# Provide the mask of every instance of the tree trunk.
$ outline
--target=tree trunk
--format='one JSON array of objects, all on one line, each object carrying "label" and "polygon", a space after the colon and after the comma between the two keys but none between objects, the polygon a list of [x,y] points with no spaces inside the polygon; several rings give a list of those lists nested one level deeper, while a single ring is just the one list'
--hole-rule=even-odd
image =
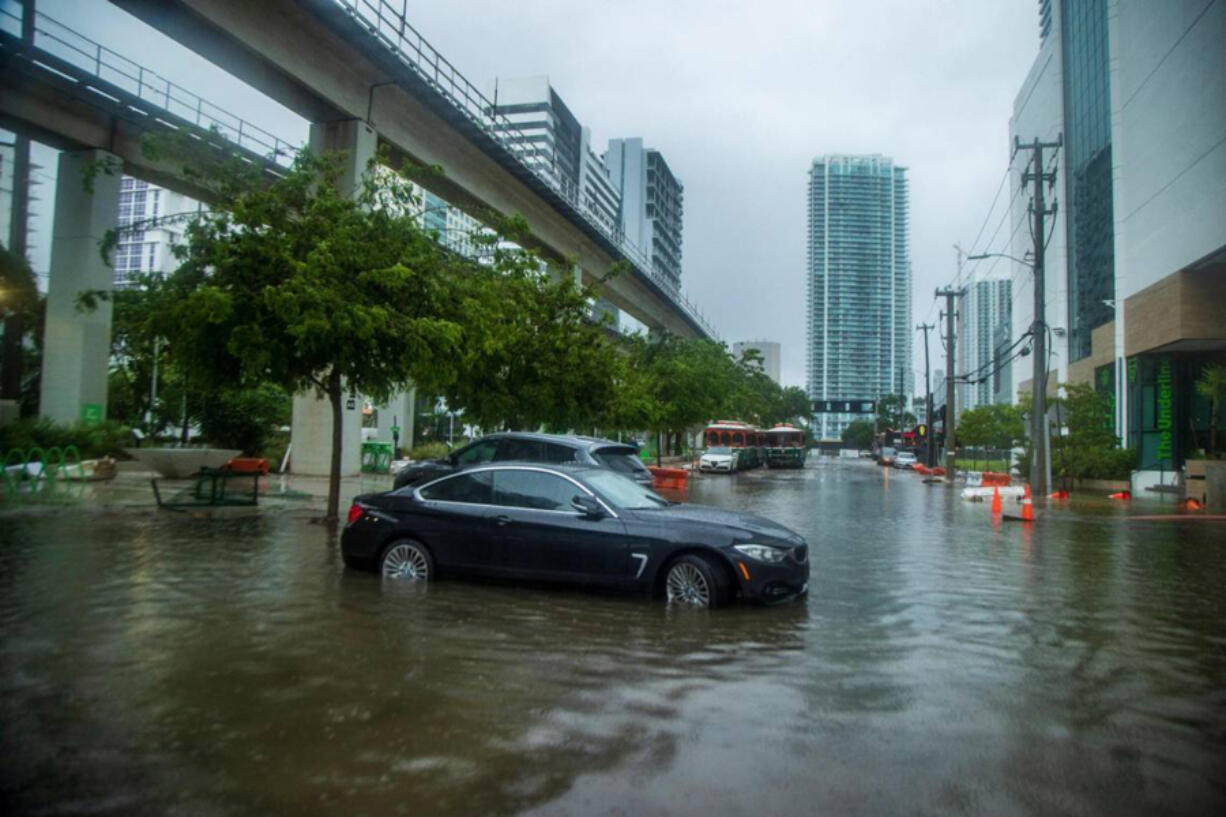
[{"label": "tree trunk", "polygon": [[332,443],[329,474],[327,508],[323,522],[334,523],[339,520],[339,501],[343,436],[343,393],[341,377],[338,371],[334,370],[328,377],[328,395],[332,410]]}]

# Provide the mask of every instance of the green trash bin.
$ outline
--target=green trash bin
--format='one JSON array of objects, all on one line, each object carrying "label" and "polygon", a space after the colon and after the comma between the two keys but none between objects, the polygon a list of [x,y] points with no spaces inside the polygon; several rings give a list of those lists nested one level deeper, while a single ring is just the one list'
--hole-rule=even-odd
[{"label": "green trash bin", "polygon": [[361,450],[361,469],[366,472],[389,473],[393,459],[393,447],[391,443],[376,441],[367,441],[362,443]]}]

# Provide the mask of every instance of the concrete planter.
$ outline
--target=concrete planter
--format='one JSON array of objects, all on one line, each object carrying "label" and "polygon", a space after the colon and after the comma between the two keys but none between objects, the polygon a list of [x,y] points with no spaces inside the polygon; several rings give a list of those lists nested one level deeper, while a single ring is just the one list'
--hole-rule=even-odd
[{"label": "concrete planter", "polygon": [[191,477],[203,467],[218,468],[241,454],[240,450],[201,448],[129,448],[124,451],[145,466],[170,479],[179,479]]}]

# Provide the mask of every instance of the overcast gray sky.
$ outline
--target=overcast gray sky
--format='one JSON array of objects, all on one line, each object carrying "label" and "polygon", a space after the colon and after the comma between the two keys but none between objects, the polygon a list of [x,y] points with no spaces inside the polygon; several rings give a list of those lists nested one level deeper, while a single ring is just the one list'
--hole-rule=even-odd
[{"label": "overcast gray sky", "polygon": [[[728,342],[756,338],[781,342],[783,382],[804,385],[806,174],[813,157],[826,153],[883,153],[909,168],[911,183],[911,241],[914,276],[913,324],[934,316],[932,291],[955,274],[954,242],[969,246],[983,221],[1009,159],[1008,122],[1013,100],[1039,47],[1036,0],[809,0],[805,2],[719,2],[715,0],[623,0],[595,3],[536,0],[518,3],[455,0],[409,4],[411,23],[477,85],[491,78],[548,74],[555,88],[601,147],[610,137],[639,136],[661,151],[685,186],[683,284]],[[285,136],[305,138],[305,123],[102,0],[38,0],[39,9],[249,120]],[[922,345],[916,337],[916,365],[922,368]]]}]

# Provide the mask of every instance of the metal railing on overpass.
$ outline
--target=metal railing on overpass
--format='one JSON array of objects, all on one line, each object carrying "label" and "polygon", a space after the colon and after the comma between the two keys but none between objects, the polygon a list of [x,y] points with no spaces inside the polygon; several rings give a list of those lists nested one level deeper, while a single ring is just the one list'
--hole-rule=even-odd
[{"label": "metal railing on overpass", "polygon": [[623,235],[610,231],[607,225],[582,202],[578,186],[566,180],[535,155],[532,141],[510,118],[498,112],[494,101],[464,76],[407,21],[407,3],[401,2],[398,8],[388,0],[331,0],[360,24],[375,39],[442,96],[464,117],[502,147],[526,169],[564,200],[590,225],[601,233],[643,275],[648,276],[671,301],[713,339],[719,336],[697,306],[684,295],[671,278],[656,270],[651,257]]},{"label": "metal railing on overpass", "polygon": [[[282,167],[288,167],[293,160],[298,147],[202,98],[152,71],[79,33],[41,12],[34,11],[33,43],[24,43],[117,89],[204,130],[212,130],[238,148],[263,157]],[[6,1],[0,11],[0,31],[18,40],[23,38],[22,6]],[[40,67],[70,82],[78,79],[64,71],[65,66],[32,55],[31,59]],[[88,88],[90,92],[107,96],[110,102],[120,102],[98,88]],[[173,122],[163,121],[163,125],[172,128],[177,127]],[[133,107],[135,113],[145,113]]]}]

